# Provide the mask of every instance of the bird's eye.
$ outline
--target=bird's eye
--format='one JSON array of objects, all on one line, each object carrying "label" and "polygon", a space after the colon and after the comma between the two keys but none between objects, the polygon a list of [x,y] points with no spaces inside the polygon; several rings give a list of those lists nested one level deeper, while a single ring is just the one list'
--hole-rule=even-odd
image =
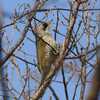
[{"label": "bird's eye", "polygon": [[48,25],[47,23],[43,23],[43,30],[47,30],[45,29],[49,26]]}]

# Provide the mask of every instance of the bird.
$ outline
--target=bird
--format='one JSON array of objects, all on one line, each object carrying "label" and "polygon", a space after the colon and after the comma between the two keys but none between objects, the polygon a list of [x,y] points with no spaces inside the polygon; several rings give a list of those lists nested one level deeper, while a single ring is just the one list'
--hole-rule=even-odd
[{"label": "bird", "polygon": [[59,53],[57,44],[55,40],[53,38],[48,30],[50,27],[50,22],[46,22],[42,24],[38,26],[37,25],[36,34],[37,32],[36,40],[36,44],[37,58],[37,66],[42,76],[41,83],[43,83],[43,82],[50,71],[51,67],[52,63],[53,64]]}]

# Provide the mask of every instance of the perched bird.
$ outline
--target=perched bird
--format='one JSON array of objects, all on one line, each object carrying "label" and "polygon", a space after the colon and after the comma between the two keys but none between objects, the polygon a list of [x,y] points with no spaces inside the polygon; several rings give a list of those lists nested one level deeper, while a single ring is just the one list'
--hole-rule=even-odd
[{"label": "perched bird", "polygon": [[48,23],[43,23],[43,24],[37,27],[36,32],[38,36],[36,36],[36,44],[37,56],[38,68],[42,76],[42,81],[43,81],[50,71],[51,65],[52,64],[53,64],[58,55],[58,50],[57,43],[56,42],[48,31],[48,29],[50,26],[49,27],[50,23],[51,22],[46,22]]}]

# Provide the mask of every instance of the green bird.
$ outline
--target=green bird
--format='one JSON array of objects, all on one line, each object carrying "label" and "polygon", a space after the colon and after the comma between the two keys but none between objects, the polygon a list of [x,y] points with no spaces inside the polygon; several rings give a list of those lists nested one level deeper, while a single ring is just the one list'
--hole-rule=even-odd
[{"label": "green bird", "polygon": [[36,46],[37,50],[36,48],[37,52],[37,56],[38,68],[42,76],[42,81],[43,81],[50,71],[51,66],[54,62],[58,55],[58,51],[57,48],[58,50],[57,43],[56,42],[48,31],[49,26],[50,22],[46,22],[48,23],[43,23],[42,25],[38,26],[37,31],[36,31],[38,36],[36,36]]}]

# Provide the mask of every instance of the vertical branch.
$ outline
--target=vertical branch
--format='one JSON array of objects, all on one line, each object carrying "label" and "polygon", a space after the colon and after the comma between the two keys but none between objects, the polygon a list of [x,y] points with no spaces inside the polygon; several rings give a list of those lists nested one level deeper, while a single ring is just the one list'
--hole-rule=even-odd
[{"label": "vertical branch", "polygon": [[[83,16],[82,17],[85,29],[86,33],[87,38],[86,36],[87,39],[85,40],[87,41],[86,50],[88,50],[90,45],[90,21],[89,16],[90,18],[89,11],[88,10],[84,12],[83,11]],[[88,0],[86,0],[86,2],[82,4],[83,8],[84,9],[89,9],[88,4]]]},{"label": "vertical branch", "polygon": [[30,100],[31,96],[30,98],[30,69],[27,63],[27,70],[28,82],[28,99]]},{"label": "vertical branch", "polygon": [[86,67],[84,66],[83,65],[81,71],[82,69],[81,73],[81,77],[80,75],[81,79],[81,83],[82,83],[80,95],[80,100],[84,100],[84,96],[86,83]]},{"label": "vertical branch", "polygon": [[62,72],[63,82],[64,88],[66,99],[66,100],[70,100],[68,98],[68,94],[66,81],[65,79],[64,70],[62,66]]},{"label": "vertical branch", "polygon": [[100,45],[98,46],[97,46],[96,50],[96,54],[97,60],[95,72],[93,78],[92,89],[91,87],[90,92],[87,100],[99,100],[98,96],[99,98],[100,86]]},{"label": "vertical branch", "polygon": [[[87,100],[97,100],[98,98],[98,96],[100,92],[100,46],[99,44],[96,48],[96,59],[97,59],[95,72],[93,77],[93,81],[92,86],[89,93]],[[99,13],[97,17],[98,23],[98,30],[100,33],[100,15]]]},{"label": "vertical branch", "polygon": [[80,81],[80,77],[79,77],[76,84],[74,94],[72,97],[72,100],[75,100],[75,98],[78,86]]},{"label": "vertical branch", "polygon": [[[81,89],[80,96],[80,100],[84,100],[84,96],[86,83],[86,55],[80,58],[82,68],[81,69],[81,76],[80,74],[81,80]],[[81,53],[83,53],[82,50]]]},{"label": "vertical branch", "polygon": [[59,11],[57,9],[57,18],[55,19],[57,19],[55,32],[54,36],[55,42],[57,38],[57,33],[56,32],[58,31],[59,19]]}]

